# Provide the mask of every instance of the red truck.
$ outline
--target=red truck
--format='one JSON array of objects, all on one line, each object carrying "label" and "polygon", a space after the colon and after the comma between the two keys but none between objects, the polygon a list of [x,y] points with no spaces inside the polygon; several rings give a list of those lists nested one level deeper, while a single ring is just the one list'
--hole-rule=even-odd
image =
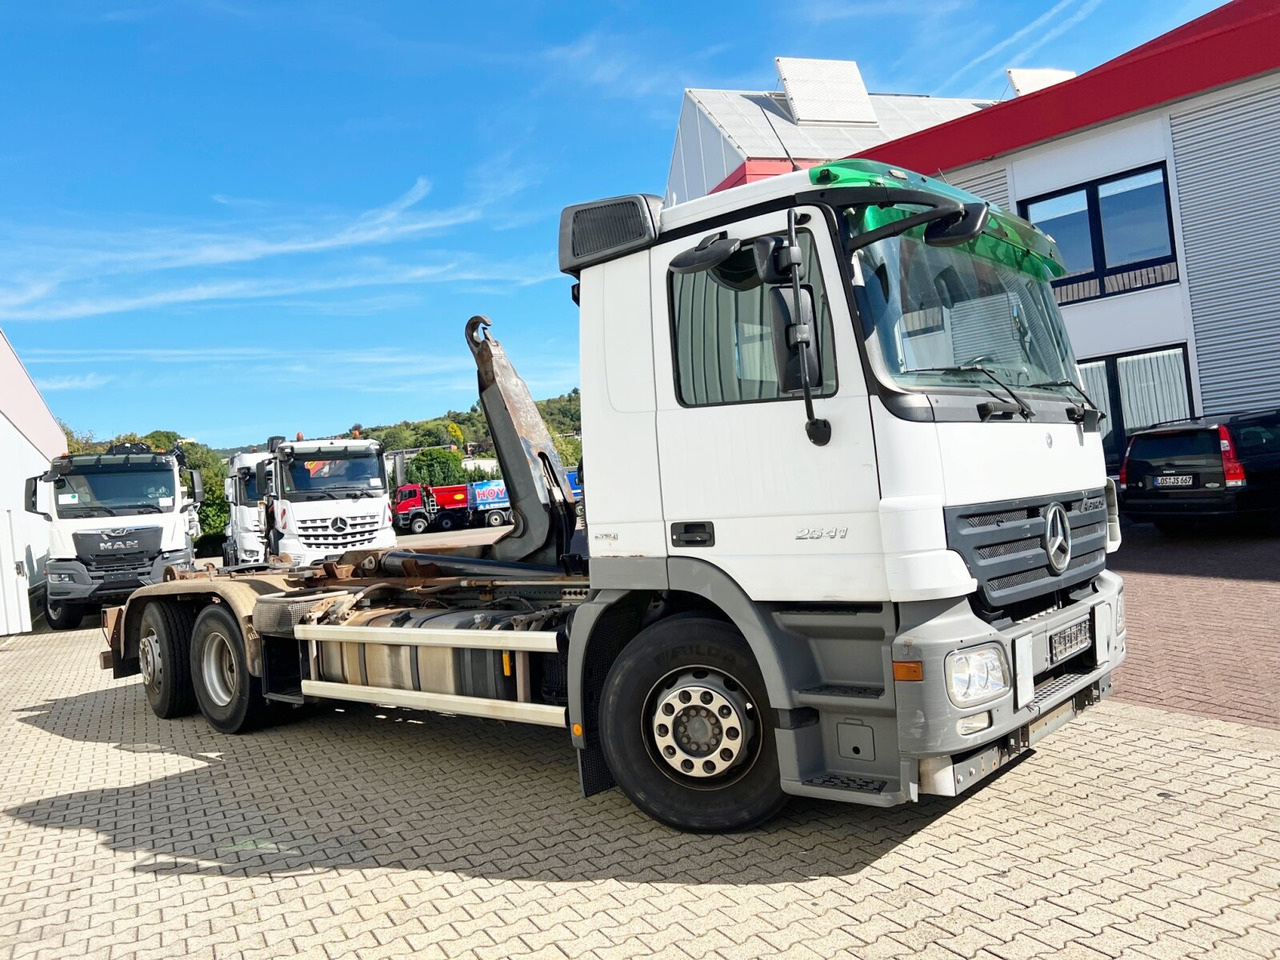
[{"label": "red truck", "polygon": [[462,484],[427,487],[417,484],[404,484],[396,490],[394,522],[398,529],[418,534],[432,530],[445,531],[477,525],[499,526],[511,522],[509,506],[505,496],[505,484],[500,499],[492,506],[476,501],[475,488],[488,488],[492,483]]}]

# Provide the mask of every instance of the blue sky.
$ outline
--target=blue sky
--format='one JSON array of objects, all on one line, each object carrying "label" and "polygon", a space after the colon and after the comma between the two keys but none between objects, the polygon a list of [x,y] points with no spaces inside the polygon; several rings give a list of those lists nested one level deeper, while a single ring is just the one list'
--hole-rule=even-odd
[{"label": "blue sky", "polygon": [[259,441],[272,433],[331,434],[351,426],[423,418],[475,402],[475,375],[461,335],[467,316],[485,312],[536,396],[556,395],[577,384],[576,314],[555,259],[559,209],[570,203],[628,192],[663,193],[683,87],[775,88],[774,56],[857,59],[871,91],[1001,97],[1006,66],[1051,66],[1083,71],[1217,5],[1213,0],[884,0],[714,4],[636,2],[472,4],[242,0],[67,0],[54,4],[6,4],[0,20],[0,323],[59,418],[104,437],[126,430],[174,429],[216,446]]}]

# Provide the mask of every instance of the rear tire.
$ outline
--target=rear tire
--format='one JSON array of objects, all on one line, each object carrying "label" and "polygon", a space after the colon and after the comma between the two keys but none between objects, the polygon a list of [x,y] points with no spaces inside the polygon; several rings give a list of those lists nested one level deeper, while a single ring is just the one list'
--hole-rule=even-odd
[{"label": "rear tire", "polygon": [[419,516],[413,519],[410,523],[410,533],[417,535],[426,533],[429,526],[429,522],[425,517]]},{"label": "rear tire", "polygon": [[485,514],[485,524],[490,527],[495,527],[504,525],[507,521],[502,510],[494,510]]},{"label": "rear tire", "polygon": [[264,698],[260,679],[249,674],[242,630],[235,617],[219,604],[207,606],[195,621],[190,648],[190,667],[196,699],[202,714],[210,726],[222,733],[235,734],[248,732],[260,726],[266,717],[268,705]]},{"label": "rear tire", "polygon": [[73,630],[80,626],[85,612],[84,607],[79,604],[64,600],[51,601],[46,592],[44,607],[45,619],[52,630]]},{"label": "rear tire", "polygon": [[615,781],[636,806],[655,819],[684,831],[709,832],[746,830],[773,818],[789,799],[781,788],[773,721],[762,674],[744,637],[729,623],[698,617],[680,617],[661,621],[642,630],[621,653],[607,675],[601,695],[600,726],[603,751]]},{"label": "rear tire", "polygon": [[195,616],[188,607],[169,601],[152,601],[142,612],[139,645],[139,659],[146,698],[154,714],[162,720],[191,715],[197,707],[190,671],[190,645]]}]

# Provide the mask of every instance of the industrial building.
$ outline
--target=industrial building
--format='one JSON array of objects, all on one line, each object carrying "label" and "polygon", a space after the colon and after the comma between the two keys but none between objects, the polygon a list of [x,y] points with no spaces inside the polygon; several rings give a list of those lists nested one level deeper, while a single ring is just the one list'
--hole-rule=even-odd
[{"label": "industrial building", "polygon": [[47,521],[26,511],[23,500],[25,479],[48,471],[51,459],[65,451],[65,435],[9,343],[0,332],[0,451],[4,452],[0,459],[0,637],[31,630],[31,592],[42,587],[49,540]]},{"label": "industrial building", "polygon": [[[1259,215],[1280,188],[1280,8],[1271,0],[1236,0],[1077,77],[1063,71],[1011,71],[1016,96],[1001,103],[914,98],[953,118],[928,123],[916,107],[917,131],[878,140],[870,124],[888,105],[912,98],[866,95],[846,86],[847,106],[826,106],[827,115],[844,117],[845,136],[871,139],[846,151],[828,122],[815,128],[826,155],[802,154],[759,136],[739,163],[707,188],[707,193],[811,163],[855,155],[937,175],[1034,221],[1057,240],[1070,273],[1054,284],[1087,390],[1106,411],[1108,465],[1117,468],[1130,431],[1194,414],[1280,407],[1280,236]],[[691,152],[686,116],[695,104],[716,101],[705,91],[688,91],[681,117],[667,200],[689,199]],[[704,181],[726,166],[704,148]],[[791,112],[791,126],[807,132],[813,122]],[[764,94],[780,110],[789,98]]]}]

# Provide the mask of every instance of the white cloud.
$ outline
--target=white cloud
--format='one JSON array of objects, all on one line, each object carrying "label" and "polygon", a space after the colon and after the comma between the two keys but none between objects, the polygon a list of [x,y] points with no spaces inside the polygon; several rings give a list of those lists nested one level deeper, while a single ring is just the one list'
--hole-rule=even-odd
[{"label": "white cloud", "polygon": [[102,387],[114,380],[114,376],[95,373],[59,376],[35,380],[37,387],[44,392],[49,392],[73,390],[90,390]]},{"label": "white cloud", "polygon": [[[940,84],[940,89],[947,89],[958,79],[977,66],[991,59],[1042,28],[1066,9],[1075,4],[1078,0],[1060,0],[1053,7],[1009,36],[998,42],[970,60]],[[1092,2],[1096,4],[1096,0],[1087,0]],[[1037,44],[1036,49],[1042,44]]]},{"label": "white cloud", "polygon": [[[386,204],[345,218],[331,213],[302,217],[258,216],[211,229],[200,225],[140,226],[132,228],[34,227],[0,223],[0,275],[10,279],[0,286],[0,321],[68,320],[201,303],[258,301],[369,288],[460,281],[483,281],[522,286],[555,276],[551,255],[494,261],[467,252],[422,250],[420,244],[429,237],[489,215],[491,208],[528,184],[515,178],[474,191],[466,205],[436,210],[421,209],[432,188],[426,177],[418,177],[410,188]],[[367,256],[353,260],[352,251],[410,245],[395,258]],[[266,203],[215,195],[214,200],[226,207],[269,207]],[[263,274],[271,261],[287,259],[290,265]]]}]

